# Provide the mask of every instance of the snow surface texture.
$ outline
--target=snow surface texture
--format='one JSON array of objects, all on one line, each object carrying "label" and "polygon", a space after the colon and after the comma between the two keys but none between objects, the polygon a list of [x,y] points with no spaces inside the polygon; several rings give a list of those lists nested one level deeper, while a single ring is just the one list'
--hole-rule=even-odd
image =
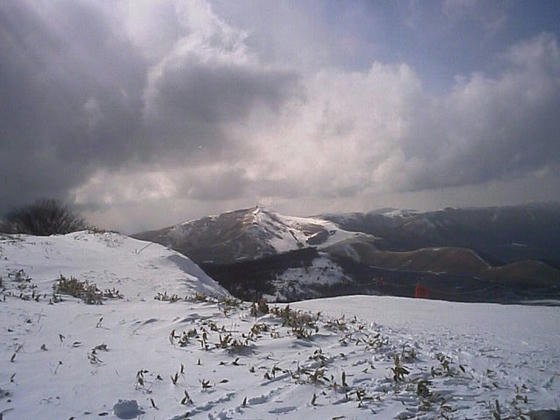
[{"label": "snow surface texture", "polygon": [[[553,307],[475,303],[464,303],[376,296],[352,296],[297,302],[294,307],[312,311],[321,310],[325,315],[337,317],[342,315],[372,320],[391,329],[396,336],[418,343],[427,350],[444,352],[455,363],[472,368],[472,375],[482,387],[472,394],[475,400],[470,402],[466,394],[462,397],[467,405],[491,395],[502,401],[511,400],[515,388],[525,385],[529,391],[528,396],[529,405],[541,408],[560,409],[560,306]],[[470,389],[478,389],[471,384]]]},{"label": "snow surface texture", "polygon": [[[116,235],[92,235],[86,233],[47,238],[22,237],[13,241],[1,241],[0,268],[3,274],[0,307],[0,409],[5,419],[106,418],[178,419],[182,418],[239,419],[290,418],[474,418],[487,419],[498,413],[503,418],[532,410],[559,407],[560,308],[453,303],[367,296],[349,297],[302,302],[292,306],[315,311],[308,315],[278,306],[275,313],[251,313],[249,304],[235,302],[193,265],[186,271],[188,259],[180,267],[167,257],[176,255],[162,247],[135,241]],[[59,274],[82,276],[89,273],[89,280],[102,288],[120,286],[124,299],[106,299],[102,305],[88,305],[80,300],[63,296],[63,301],[49,305],[49,299],[25,300],[32,289],[50,295],[51,284]],[[220,301],[202,296],[171,302],[153,299],[159,293],[203,292],[207,290],[226,297]],[[22,268],[32,279],[8,274]]]}]

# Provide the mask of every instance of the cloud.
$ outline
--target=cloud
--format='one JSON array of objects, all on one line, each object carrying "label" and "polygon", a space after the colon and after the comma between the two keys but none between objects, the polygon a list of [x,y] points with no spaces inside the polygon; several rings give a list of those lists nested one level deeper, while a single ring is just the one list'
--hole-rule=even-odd
[{"label": "cloud", "polygon": [[134,131],[138,125],[138,112],[140,105],[138,92],[142,85],[142,61],[127,41],[102,11],[86,3],[60,1],[47,4],[23,1],[19,2],[4,2],[0,7],[0,56],[3,64],[0,68],[0,127],[1,133],[0,164],[4,178],[2,210],[8,204],[18,204],[40,196],[64,196],[69,188],[85,180],[97,165],[112,167],[119,164],[134,151]]},{"label": "cloud", "polygon": [[[512,44],[494,57],[494,72],[481,71],[458,75],[449,87],[435,91],[426,86],[425,76],[404,57],[391,61],[369,56],[356,59],[358,66],[348,66],[344,45],[358,55],[364,40],[354,33],[341,32],[342,43],[330,49],[317,34],[325,34],[336,19],[315,4],[284,10],[278,5],[280,17],[292,25],[272,27],[270,37],[255,38],[269,23],[259,25],[256,34],[217,14],[211,4],[202,0],[97,2],[92,0],[40,2],[23,0],[0,4],[0,187],[2,194],[0,212],[43,196],[67,198],[86,209],[134,227],[117,209],[141,219],[143,206],[153,221],[185,211],[208,212],[260,203],[280,203],[285,208],[303,208],[302,201],[334,210],[331,205],[364,205],[370,197],[451,188],[461,188],[522,178],[533,179],[538,189],[538,173],[558,176],[560,153],[558,110],[560,106],[560,56],[556,34],[544,33]],[[477,10],[477,2],[469,1],[443,11],[456,20]],[[310,10],[321,12],[308,39],[301,29]],[[355,14],[347,12],[344,25],[333,25],[333,38],[338,31],[349,31]],[[248,5],[239,15],[248,23],[255,14]],[[173,202],[173,211],[162,213]]]},{"label": "cloud", "polygon": [[[152,8],[137,10],[134,2],[109,3],[61,1],[42,3],[22,1],[3,3],[0,7],[0,54],[3,64],[0,69],[2,147],[0,151],[0,166],[3,170],[4,199],[0,211],[5,210],[7,205],[18,205],[42,196],[64,197],[101,173],[131,171],[140,166],[194,166],[217,159],[233,161],[243,148],[243,144],[227,134],[228,126],[241,123],[254,108],[271,113],[278,109],[297,81],[295,74],[261,65],[246,49],[244,32],[231,27],[214,15],[209,5],[202,1],[177,1],[163,8],[164,19],[157,13],[149,14]],[[158,42],[141,35],[140,25],[145,24],[152,34],[169,21],[172,29],[165,31]]]},{"label": "cloud", "polygon": [[477,24],[485,31],[485,35],[494,35],[505,28],[508,19],[506,11],[509,5],[500,3],[491,3],[478,0],[444,0],[442,4],[442,12],[450,21],[456,25],[458,21],[464,20],[468,20]]},{"label": "cloud", "polygon": [[[258,134],[254,145],[262,158],[256,169],[264,179],[297,179],[311,195],[356,195],[369,192],[411,191],[479,184],[492,180],[523,176],[545,168],[558,169],[560,145],[555,139],[560,128],[560,123],[555,115],[560,103],[560,64],[557,41],[552,35],[542,34],[530,40],[516,44],[503,55],[505,66],[501,74],[494,78],[478,73],[458,78],[450,91],[439,96],[428,93],[413,69],[406,65],[386,65],[375,62],[367,72],[323,72],[306,81],[305,99],[287,106],[274,129],[269,126]],[[278,134],[270,138],[270,131]]]},{"label": "cloud", "polygon": [[[409,167],[409,189],[416,189],[475,184],[495,179],[522,176],[547,167],[558,168],[560,145],[555,140],[560,124],[555,115],[560,103],[560,57],[557,40],[549,34],[542,34],[530,40],[519,43],[510,48],[504,56],[506,67],[502,74],[494,79],[478,73],[457,80],[452,92],[434,101],[432,105],[419,108],[426,110],[415,120],[410,132],[403,141],[403,150],[408,161],[413,164]],[[425,154],[421,151],[429,150],[433,153]]]}]

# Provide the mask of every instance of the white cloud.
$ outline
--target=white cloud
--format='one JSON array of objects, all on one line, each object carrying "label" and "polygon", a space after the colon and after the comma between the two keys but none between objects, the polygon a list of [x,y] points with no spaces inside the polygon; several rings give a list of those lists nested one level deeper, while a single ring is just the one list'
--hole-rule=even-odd
[{"label": "white cloud", "polygon": [[271,127],[270,121],[258,131],[251,125],[253,145],[260,157],[259,163],[248,162],[253,178],[293,181],[312,195],[354,195],[362,193],[413,190],[477,184],[496,179],[521,176],[550,165],[558,165],[559,145],[551,140],[559,132],[560,124],[554,116],[560,102],[560,63],[556,38],[546,34],[513,46],[506,55],[508,65],[498,77],[492,78],[479,73],[459,78],[450,92],[435,96],[426,92],[414,71],[406,65],[385,65],[375,62],[367,72],[323,72],[305,81],[304,96],[291,102]]}]

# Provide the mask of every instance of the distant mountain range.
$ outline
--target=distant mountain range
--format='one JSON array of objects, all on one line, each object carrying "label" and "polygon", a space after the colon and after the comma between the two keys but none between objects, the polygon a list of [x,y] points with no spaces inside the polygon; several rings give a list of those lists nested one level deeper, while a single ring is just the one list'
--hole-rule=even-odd
[{"label": "distant mountain range", "polygon": [[422,213],[409,210],[382,209],[366,213],[328,214],[320,216],[337,224],[340,228],[350,231],[372,234],[383,239],[376,242],[378,249],[396,251],[406,251],[429,247],[462,247],[472,249],[494,266],[527,259],[537,259],[560,268],[560,203],[540,203],[518,206],[456,209],[452,208]]},{"label": "distant mountain range", "polygon": [[422,213],[409,210],[383,209],[367,213],[327,214],[308,218],[285,216],[260,207],[240,210],[187,222],[158,230],[140,233],[133,237],[163,244],[188,256],[233,294],[245,299],[256,299],[263,296],[270,300],[289,301],[307,298],[351,294],[388,294],[413,297],[416,284],[424,287],[432,298],[466,301],[495,301],[504,302],[560,296],[560,207],[557,203],[509,207],[451,209]]}]

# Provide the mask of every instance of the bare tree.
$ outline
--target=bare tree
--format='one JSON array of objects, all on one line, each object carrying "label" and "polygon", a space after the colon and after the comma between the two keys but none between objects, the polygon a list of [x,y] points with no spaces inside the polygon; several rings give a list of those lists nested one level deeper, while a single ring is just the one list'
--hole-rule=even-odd
[{"label": "bare tree", "polygon": [[32,204],[13,210],[6,215],[4,223],[0,227],[0,231],[4,231],[7,233],[19,233],[43,236],[54,234],[63,234],[86,229],[88,228],[85,220],[66,205],[57,200],[51,199],[43,199],[37,201]]}]

